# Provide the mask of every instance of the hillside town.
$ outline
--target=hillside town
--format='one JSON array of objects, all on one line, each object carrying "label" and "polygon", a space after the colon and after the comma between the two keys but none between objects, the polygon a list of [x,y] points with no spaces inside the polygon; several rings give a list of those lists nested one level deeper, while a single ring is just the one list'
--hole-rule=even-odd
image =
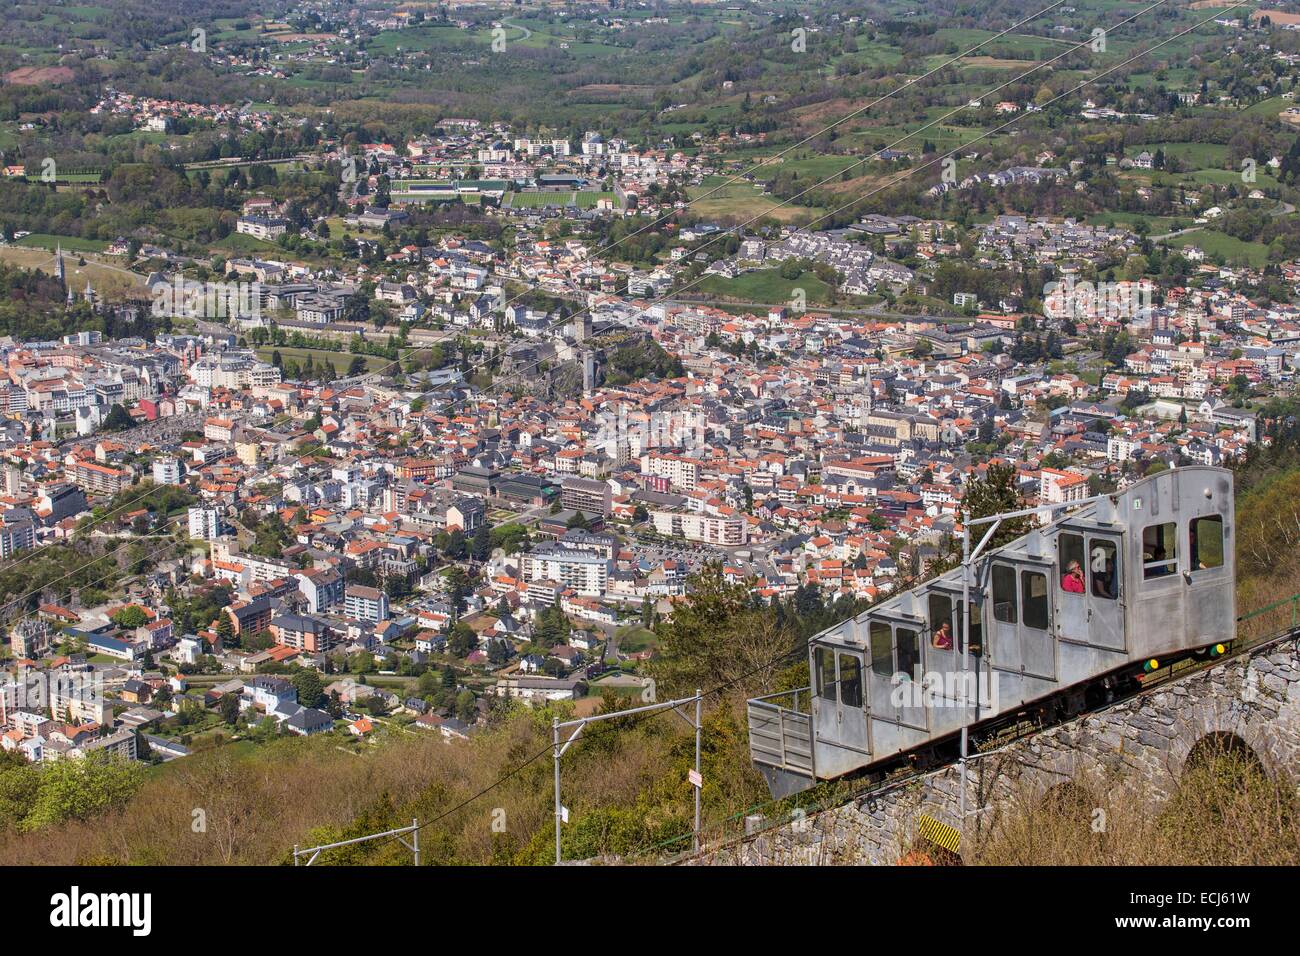
[{"label": "hillside town", "polygon": [[[1202,262],[1185,284],[1156,290],[1155,303],[1122,315],[1072,297],[1039,315],[1017,310],[1018,301],[968,301],[969,318],[940,319],[783,307],[748,312],[636,295],[617,263],[593,257],[582,239],[518,241],[508,257],[477,241],[448,235],[431,247],[403,249],[382,269],[331,279],[284,260],[230,260],[229,275],[254,280],[254,297],[217,323],[204,287],[165,273],[150,278],[155,303],[170,302],[178,329],[147,340],[78,333],[52,342],[5,342],[1,559],[17,559],[76,537],[89,518],[109,540],[163,545],[139,559],[149,570],[116,594],[85,586],[14,625],[0,707],[3,746],[40,762],[109,747],[174,760],[201,731],[224,725],[247,734],[340,732],[363,738],[388,725],[452,738],[473,734],[503,701],[579,700],[602,690],[602,674],[636,687],[637,652],[618,642],[671,610],[706,561],[771,601],[811,586],[827,600],[887,596],[959,529],[964,489],[993,463],[1013,464],[1017,489],[1029,502],[1064,503],[1118,488],[1153,469],[1230,462],[1258,439],[1261,424],[1244,400],[1285,391],[1296,369],[1300,311],[1256,305],[1238,290],[1247,271]],[[469,333],[497,368],[485,383],[470,361],[429,369],[396,360],[324,380],[255,348],[306,328],[363,342],[369,328],[341,318],[367,281],[374,311],[391,309],[407,347],[434,348]],[[850,283],[926,281],[854,242],[854,235],[898,237],[939,258],[948,224],[875,216],[838,236],[786,230],[775,241],[739,236],[735,264],[804,257],[832,267]],[[1135,237],[1007,216],[981,231],[980,249],[1033,248],[1071,281],[1089,257]],[[505,301],[509,279],[537,282],[571,304],[544,312]],[[54,677],[93,680],[104,696],[29,693]],[[275,211],[250,201],[265,222]],[[653,371],[624,375],[629,362]]]},{"label": "hillside town", "polygon": [[[334,733],[360,740],[397,732],[463,739],[483,730],[500,708],[566,700],[589,710],[607,693],[654,696],[642,665],[655,653],[655,633],[709,565],[763,601],[877,602],[917,578],[961,531],[965,493],[995,467],[1011,467],[1015,494],[1031,506],[1081,501],[1169,467],[1230,464],[1267,437],[1266,403],[1291,391],[1300,357],[1300,308],[1257,293],[1267,286],[1297,292],[1300,259],[1265,269],[1187,244],[1166,255],[1142,228],[1059,215],[941,213],[1004,190],[1043,189],[1101,196],[1092,172],[1164,168],[1164,153],[1037,151],[1032,164],[998,163],[928,187],[935,215],[868,213],[845,223],[743,223],[696,213],[696,202],[736,183],[764,198],[780,187],[731,157],[765,138],[742,129],[638,140],[593,128],[577,136],[451,115],[404,141],[360,141],[252,104],[190,102],[108,88],[90,113],[171,144],[192,130],[270,137],[310,128],[312,145],[275,158],[322,190],[332,210],[283,188],[289,172],[230,153],[188,165],[199,188],[225,183],[228,254],[205,257],[137,230],[105,241],[101,261],[140,280],[126,291],[98,289],[83,254],[56,244],[48,268],[63,308],[106,330],[0,340],[0,557],[14,573],[49,551],[106,573],[44,576],[14,600],[0,693],[0,745],[39,763],[104,749],[158,762],[223,739]],[[1192,227],[1268,206],[1264,192],[1211,185],[1178,195]],[[351,37],[345,27],[294,57],[336,66]],[[284,69],[255,55],[224,66],[276,78]],[[873,160],[905,169],[919,153],[880,148]],[[1033,114],[1033,102],[1001,101],[994,115]],[[40,177],[38,165],[9,165],[8,179]]]},{"label": "hillside town", "polygon": [[[705,878],[700,866],[928,865],[936,877],[1031,880],[1041,866],[1115,866],[1079,927],[1244,928],[1270,901],[1223,867],[1300,862],[1300,5],[1293,3],[919,3],[912,0],[545,0],[246,0],[51,4],[8,0],[0,49],[0,866],[23,866],[15,908],[50,928],[185,939],[197,882],[147,876],[207,865],[310,882],[307,867],[565,866],[575,880],[638,870]],[[1143,881],[1141,865],[1185,873],[1176,884]],[[340,919],[303,924],[337,948]]]}]

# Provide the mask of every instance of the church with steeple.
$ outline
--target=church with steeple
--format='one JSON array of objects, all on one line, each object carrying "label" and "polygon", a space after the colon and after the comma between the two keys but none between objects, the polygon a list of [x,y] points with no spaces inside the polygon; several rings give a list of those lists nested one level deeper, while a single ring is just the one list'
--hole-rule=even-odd
[{"label": "church with steeple", "polygon": [[[55,275],[64,288],[66,295],[66,301],[69,306],[76,304],[76,296],[68,281],[66,273],[66,266],[60,243],[56,247]],[[99,305],[98,299],[91,282],[87,277],[86,286],[82,293],[82,299],[93,308],[98,309]]]}]

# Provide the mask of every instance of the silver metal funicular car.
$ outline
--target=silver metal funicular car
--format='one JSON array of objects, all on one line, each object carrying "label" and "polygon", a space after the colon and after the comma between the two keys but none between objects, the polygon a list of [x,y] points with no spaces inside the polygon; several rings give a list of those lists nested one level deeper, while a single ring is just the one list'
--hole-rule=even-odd
[{"label": "silver metal funicular car", "polygon": [[[904,756],[959,750],[964,758],[969,732],[1033,708],[1055,708],[1062,716],[1078,712],[1121,680],[1233,638],[1235,615],[1233,475],[1225,469],[1190,465],[1139,480],[1118,493],[966,522],[962,565],[811,638],[808,650],[810,685],[797,691],[753,699],[747,704],[751,755],[775,797],[787,796],[821,781],[886,766]],[[1031,516],[1042,519],[1032,531],[998,548],[985,547],[1003,521]]]}]

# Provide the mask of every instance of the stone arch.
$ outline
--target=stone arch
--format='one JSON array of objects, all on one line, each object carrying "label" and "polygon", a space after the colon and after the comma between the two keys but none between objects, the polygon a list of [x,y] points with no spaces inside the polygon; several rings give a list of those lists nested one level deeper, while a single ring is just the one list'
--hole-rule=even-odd
[{"label": "stone arch", "polygon": [[1183,763],[1183,773],[1225,758],[1239,762],[1244,770],[1266,777],[1271,776],[1264,762],[1254,748],[1237,733],[1230,731],[1210,731],[1201,736],[1191,747]]},{"label": "stone arch", "polygon": [[1203,731],[1188,750],[1174,789],[1160,807],[1155,822],[1166,843],[1165,852],[1181,865],[1272,863],[1286,860],[1286,841],[1277,842],[1277,833],[1291,833],[1300,814],[1295,792],[1284,771],[1276,767],[1268,750],[1250,739],[1253,735],[1225,728]]}]

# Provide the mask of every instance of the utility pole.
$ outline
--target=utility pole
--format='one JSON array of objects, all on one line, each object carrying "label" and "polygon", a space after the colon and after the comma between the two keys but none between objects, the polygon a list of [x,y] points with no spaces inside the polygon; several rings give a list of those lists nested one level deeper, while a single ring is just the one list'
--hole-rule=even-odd
[{"label": "utility pole", "polygon": [[[555,830],[555,862],[558,866],[562,861],[561,828],[566,811],[561,802],[561,757],[579,739],[588,724],[611,719],[661,711],[670,709],[695,730],[695,765],[688,778],[694,790],[694,812],[693,845],[698,853],[700,845],[701,823],[701,796],[702,782],[701,765],[702,741],[702,691],[698,689],[694,696],[562,722],[557,717],[553,717],[554,804]],[[681,708],[693,702],[695,707],[693,719],[682,712]],[[573,734],[561,744],[561,729],[576,728]]]},{"label": "utility pole", "polygon": [[695,698],[695,718],[694,722],[695,738],[695,776],[691,781],[694,793],[693,851],[698,854],[700,850],[701,818],[701,802],[702,780],[701,770],[702,698],[701,690],[697,687]]},{"label": "utility pole", "polygon": [[553,717],[553,749],[554,771],[554,822],[555,864],[559,865],[562,859],[561,838],[561,818],[563,810],[561,803],[561,778],[560,761],[563,751],[560,745],[560,723],[558,717]]}]

